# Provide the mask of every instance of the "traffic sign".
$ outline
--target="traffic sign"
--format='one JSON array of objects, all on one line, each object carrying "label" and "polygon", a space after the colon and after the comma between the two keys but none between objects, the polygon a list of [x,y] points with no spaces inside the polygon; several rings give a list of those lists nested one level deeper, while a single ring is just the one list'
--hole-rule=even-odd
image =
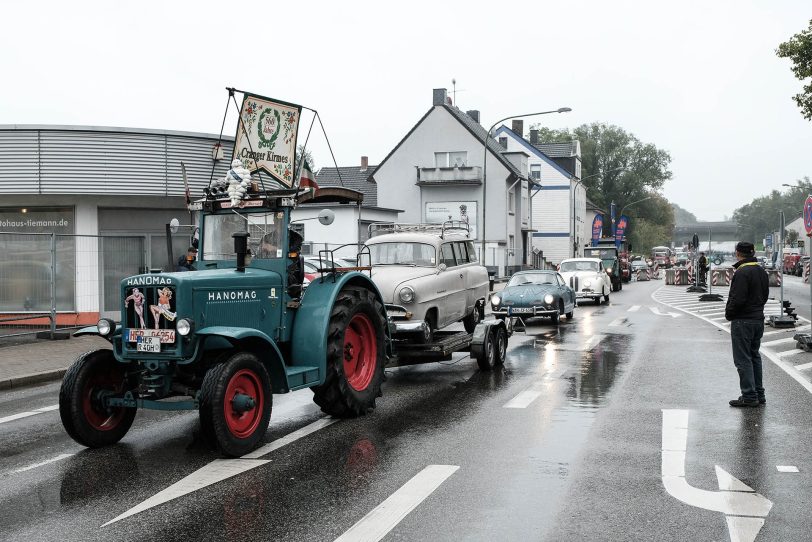
[{"label": "traffic sign", "polygon": [[765,237],[765,245],[771,247],[773,244],[773,238],[772,234],[767,233]]},{"label": "traffic sign", "polygon": [[803,211],[804,223],[807,235],[812,235],[812,195],[808,195],[804,205]]}]

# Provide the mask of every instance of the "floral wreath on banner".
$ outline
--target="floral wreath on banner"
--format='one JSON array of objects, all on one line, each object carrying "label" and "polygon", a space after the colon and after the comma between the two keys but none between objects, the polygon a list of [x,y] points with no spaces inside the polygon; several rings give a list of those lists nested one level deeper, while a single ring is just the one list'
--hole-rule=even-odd
[{"label": "floral wreath on banner", "polygon": [[[259,117],[257,128],[258,136],[260,140],[259,147],[266,147],[273,150],[275,142],[279,135],[281,124],[280,114],[277,110],[270,108],[265,108]],[[263,132],[263,123],[267,114],[273,112],[276,122],[276,129],[272,135],[268,138],[266,138]]]},{"label": "floral wreath on banner", "polygon": [[292,126],[296,119],[296,113],[292,111],[284,112],[285,116],[285,121],[284,125],[285,129],[284,140],[285,144],[289,144],[292,140],[291,131]]},{"label": "floral wreath on banner", "polygon": [[257,114],[259,107],[257,103],[253,101],[248,101],[243,112],[243,122],[246,133],[252,129],[253,125],[257,118]]}]

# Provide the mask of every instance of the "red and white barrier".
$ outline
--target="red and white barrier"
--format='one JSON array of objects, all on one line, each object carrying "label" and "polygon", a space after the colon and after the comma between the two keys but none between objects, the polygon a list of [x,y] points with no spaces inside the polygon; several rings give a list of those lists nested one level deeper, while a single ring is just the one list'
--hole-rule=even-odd
[{"label": "red and white barrier", "polygon": [[803,282],[805,283],[809,283],[810,271],[810,262],[808,261],[804,264],[803,277]]}]

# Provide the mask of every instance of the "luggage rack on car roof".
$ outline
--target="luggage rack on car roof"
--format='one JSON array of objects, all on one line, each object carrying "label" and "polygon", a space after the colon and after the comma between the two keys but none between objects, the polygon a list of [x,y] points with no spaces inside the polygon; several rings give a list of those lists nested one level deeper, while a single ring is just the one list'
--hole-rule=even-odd
[{"label": "luggage rack on car roof", "polygon": [[456,220],[450,220],[442,223],[378,223],[370,224],[368,229],[370,238],[377,235],[396,233],[432,233],[439,232],[442,239],[446,232],[465,232],[466,235],[470,235],[470,228],[467,222]]}]

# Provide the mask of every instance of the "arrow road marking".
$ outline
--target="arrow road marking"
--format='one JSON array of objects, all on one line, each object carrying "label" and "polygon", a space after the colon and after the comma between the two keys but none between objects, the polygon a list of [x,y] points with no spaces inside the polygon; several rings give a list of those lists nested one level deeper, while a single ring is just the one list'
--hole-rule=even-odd
[{"label": "arrow road marking", "polygon": [[691,506],[724,513],[732,542],[753,542],[764,523],[773,503],[717,465],[715,468],[720,491],[708,491],[690,486],[685,477],[685,464],[687,445],[689,411],[662,409],[662,459],[661,468],[663,484],[669,495]]},{"label": "arrow road marking", "polygon": [[657,307],[650,306],[649,308],[651,311],[653,313],[660,316],[671,316],[672,318],[676,318],[680,316],[680,314],[678,313],[670,312],[664,313],[660,312],[659,308]]}]

